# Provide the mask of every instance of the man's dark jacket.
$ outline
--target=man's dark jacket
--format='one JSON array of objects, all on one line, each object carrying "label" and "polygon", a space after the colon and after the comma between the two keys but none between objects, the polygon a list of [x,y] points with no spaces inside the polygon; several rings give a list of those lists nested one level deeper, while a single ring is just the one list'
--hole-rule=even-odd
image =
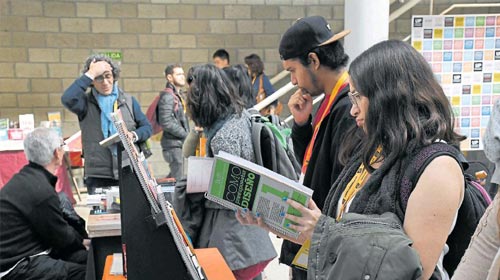
[{"label": "man's dark jacket", "polygon": [[56,251],[61,255],[71,254],[79,250],[85,250],[80,236],[64,219],[60,207],[60,202],[55,189],[57,178],[40,165],[31,162],[23,167],[19,173],[15,174],[12,178],[0,191],[0,271],[6,271],[23,258],[34,255],[49,249]]}]

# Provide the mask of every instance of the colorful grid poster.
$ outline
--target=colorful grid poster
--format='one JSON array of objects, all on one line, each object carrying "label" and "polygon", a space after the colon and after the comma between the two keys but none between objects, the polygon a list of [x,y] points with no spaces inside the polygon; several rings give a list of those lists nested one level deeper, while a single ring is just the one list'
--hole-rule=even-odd
[{"label": "colorful grid poster", "polygon": [[434,16],[412,16],[412,46],[421,53],[431,66],[436,77],[452,105],[455,116],[455,127],[457,132],[468,137],[461,145],[462,150],[482,150],[483,146],[481,138],[488,122],[493,104],[500,99],[500,15],[492,14],[483,15],[456,15]]}]

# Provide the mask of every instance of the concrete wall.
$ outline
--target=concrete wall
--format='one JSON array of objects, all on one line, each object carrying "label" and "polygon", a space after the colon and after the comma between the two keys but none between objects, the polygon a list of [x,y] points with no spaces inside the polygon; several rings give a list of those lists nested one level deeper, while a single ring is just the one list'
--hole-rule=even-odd
[{"label": "concrete wall", "polygon": [[[21,113],[34,113],[36,124],[47,119],[47,112],[62,111],[64,137],[80,130],[75,115],[64,109],[60,102],[61,93],[80,75],[83,61],[91,53],[108,51],[121,52],[122,76],[119,81],[121,87],[139,100],[145,112],[153,97],[164,87],[163,69],[167,63],[181,62],[186,70],[194,64],[211,62],[211,54],[221,46],[229,51],[232,63],[242,63],[245,56],[251,53],[258,53],[265,60],[266,73],[272,76],[282,70],[277,48],[281,35],[296,18],[312,15],[322,15],[330,22],[335,32],[343,29],[344,15],[344,0],[111,0],[107,1],[81,0],[0,0],[0,117],[15,119]],[[390,38],[403,38],[410,34],[410,14],[428,14],[428,0],[426,0],[394,22],[390,24]],[[152,162],[157,175],[164,175],[165,171],[158,143],[154,143]],[[453,3],[476,1],[436,0],[434,13],[438,13]],[[482,13],[495,12],[500,13],[499,9],[467,9],[468,13]],[[395,9],[400,5],[397,1],[390,9]],[[479,2],[496,2],[493,0],[480,0]],[[453,13],[463,13],[462,9]]]}]

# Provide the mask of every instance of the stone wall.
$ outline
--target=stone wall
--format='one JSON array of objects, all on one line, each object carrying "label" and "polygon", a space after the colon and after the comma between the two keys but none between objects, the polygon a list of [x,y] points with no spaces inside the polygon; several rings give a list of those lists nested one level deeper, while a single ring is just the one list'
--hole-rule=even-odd
[{"label": "stone wall", "polygon": [[[123,89],[137,98],[145,111],[153,98],[164,86],[163,71],[167,63],[182,62],[186,72],[191,65],[210,62],[213,52],[220,47],[229,50],[232,64],[242,63],[245,56],[251,53],[258,53],[265,62],[266,72],[270,77],[282,70],[277,48],[281,35],[296,18],[313,15],[322,15],[329,21],[335,31],[343,30],[344,10],[344,0],[111,0],[107,1],[69,0],[0,0],[0,118],[7,117],[15,120],[19,114],[34,113],[36,124],[47,119],[47,112],[62,111],[64,137],[79,130],[76,116],[62,107],[60,97],[63,92],[81,72],[83,62],[88,55],[97,52],[116,52],[121,54],[122,73],[119,82]],[[390,38],[405,38],[410,32],[410,14],[429,14],[429,0],[425,0],[401,17],[390,24]],[[159,144],[153,143],[154,156],[151,160],[158,175],[165,175]],[[434,13],[438,13],[453,3],[476,1],[434,0]],[[455,10],[454,13],[500,13],[499,9],[486,8],[482,9]],[[391,6],[391,12],[402,4],[397,2]],[[494,0],[482,0],[476,2],[497,2]]]}]

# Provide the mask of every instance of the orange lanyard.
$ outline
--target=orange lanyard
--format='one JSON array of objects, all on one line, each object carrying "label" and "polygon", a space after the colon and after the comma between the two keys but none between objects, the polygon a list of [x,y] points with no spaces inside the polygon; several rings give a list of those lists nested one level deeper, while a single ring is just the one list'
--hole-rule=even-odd
[{"label": "orange lanyard", "polygon": [[314,126],[314,130],[313,135],[308,145],[304,156],[303,163],[301,171],[302,175],[301,178],[305,175],[309,162],[317,135],[322,122],[325,118],[330,112],[331,107],[338,94],[340,89],[344,87],[341,87],[346,83],[348,76],[347,72],[344,72],[339,79],[335,85],[331,93],[328,101],[327,106],[323,112],[320,119]]},{"label": "orange lanyard", "polygon": [[[348,204],[354,197],[364,184],[368,176],[368,172],[365,167],[362,162],[353,178],[349,182],[342,194],[342,199],[340,208],[337,217],[338,222],[342,217],[342,216],[346,209]],[[375,163],[379,159],[381,155],[382,148],[383,147],[379,146],[370,160],[370,164]]]}]

